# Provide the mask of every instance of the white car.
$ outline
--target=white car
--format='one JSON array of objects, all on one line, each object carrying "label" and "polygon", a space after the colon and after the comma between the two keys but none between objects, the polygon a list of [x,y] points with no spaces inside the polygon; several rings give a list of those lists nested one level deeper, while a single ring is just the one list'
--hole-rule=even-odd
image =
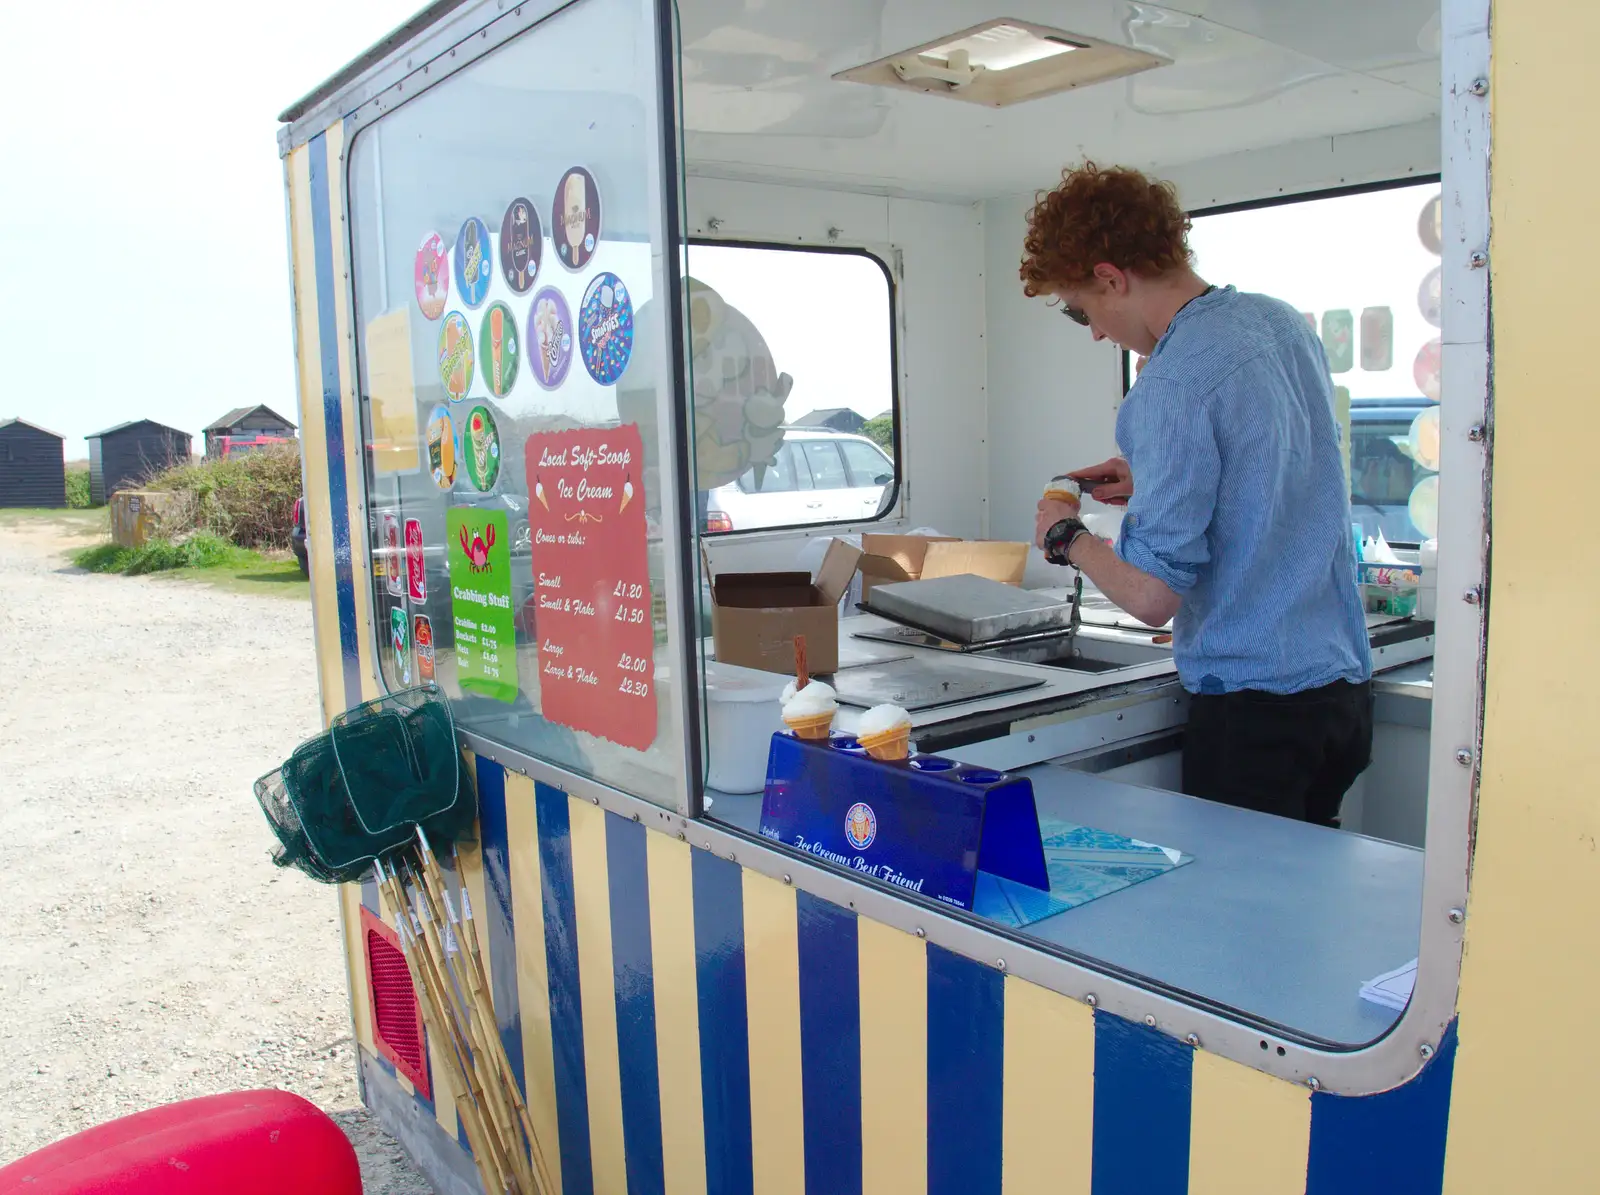
[{"label": "white car", "polygon": [[891,493],[895,470],[892,459],[866,437],[826,429],[787,429],[773,465],[749,469],[734,482],[709,491],[704,518],[705,530],[710,533],[832,522],[859,521],[874,518]]}]

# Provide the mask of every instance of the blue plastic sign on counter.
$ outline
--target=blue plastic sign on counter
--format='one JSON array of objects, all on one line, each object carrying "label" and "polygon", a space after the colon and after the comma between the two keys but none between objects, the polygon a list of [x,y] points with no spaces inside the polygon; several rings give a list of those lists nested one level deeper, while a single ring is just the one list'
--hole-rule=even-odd
[{"label": "blue plastic sign on counter", "polygon": [[847,735],[826,742],[806,741],[782,732],[773,735],[760,824],[761,835],[870,877],[966,909],[972,909],[979,870],[1045,891],[1049,884],[1031,781],[929,755],[902,761],[874,761]]}]

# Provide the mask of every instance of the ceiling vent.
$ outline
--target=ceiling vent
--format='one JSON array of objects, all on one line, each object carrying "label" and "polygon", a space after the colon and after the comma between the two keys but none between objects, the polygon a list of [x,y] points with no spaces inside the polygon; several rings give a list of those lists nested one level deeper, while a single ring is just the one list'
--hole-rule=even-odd
[{"label": "ceiling vent", "polygon": [[836,74],[835,79],[945,96],[991,107],[1003,107],[1167,65],[1167,58],[1016,19],[1001,18]]}]

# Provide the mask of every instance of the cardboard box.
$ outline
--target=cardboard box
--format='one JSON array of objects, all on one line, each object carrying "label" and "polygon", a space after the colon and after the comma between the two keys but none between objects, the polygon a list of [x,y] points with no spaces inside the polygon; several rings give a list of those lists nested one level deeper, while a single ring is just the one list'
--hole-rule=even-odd
[{"label": "cardboard box", "polygon": [[832,673],[838,668],[838,604],[856,571],[861,551],[837,539],[830,544],[814,584],[808,572],[720,573],[712,581],[712,631],[717,661],[777,673],[794,674],[794,636],[805,635],[808,671],[820,674]]},{"label": "cardboard box", "polygon": [[1021,542],[963,540],[951,538],[866,533],[862,535],[863,554],[857,566],[862,577],[862,601],[867,602],[873,584],[970,574],[1012,585],[1020,585],[1023,579],[1029,546]]}]

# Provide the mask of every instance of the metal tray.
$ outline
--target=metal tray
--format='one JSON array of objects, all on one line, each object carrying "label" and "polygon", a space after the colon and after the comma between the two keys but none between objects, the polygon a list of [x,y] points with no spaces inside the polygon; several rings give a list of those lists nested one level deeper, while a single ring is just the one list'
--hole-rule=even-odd
[{"label": "metal tray", "polygon": [[1069,629],[1073,604],[1070,599],[1028,591],[969,574],[875,585],[868,595],[867,608],[874,613],[930,632],[963,645],[987,642],[1014,636]]},{"label": "metal tray", "polygon": [[911,712],[971,701],[1041,686],[1045,679],[962,665],[954,659],[896,661],[885,664],[842,669],[835,675],[833,683],[840,704],[863,708],[892,702]]}]

